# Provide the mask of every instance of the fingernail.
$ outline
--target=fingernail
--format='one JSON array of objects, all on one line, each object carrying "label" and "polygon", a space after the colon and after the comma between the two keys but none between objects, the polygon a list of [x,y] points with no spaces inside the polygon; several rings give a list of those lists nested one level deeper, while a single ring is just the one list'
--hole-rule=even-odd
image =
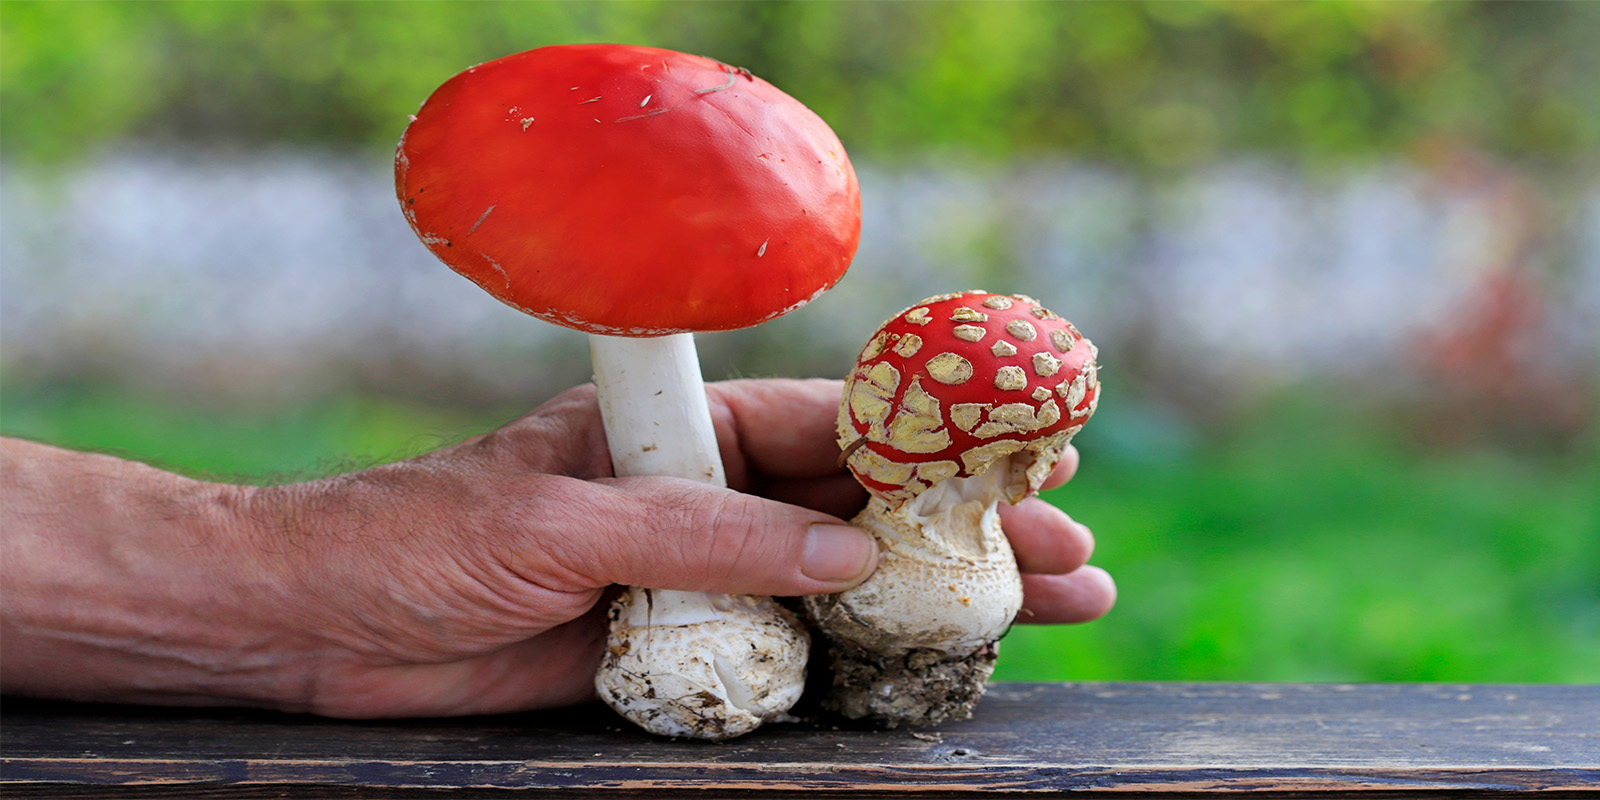
[{"label": "fingernail", "polygon": [[845,525],[815,524],[810,526],[801,570],[807,577],[819,581],[849,583],[863,578],[875,564],[877,552],[876,541],[868,534],[854,527]]}]

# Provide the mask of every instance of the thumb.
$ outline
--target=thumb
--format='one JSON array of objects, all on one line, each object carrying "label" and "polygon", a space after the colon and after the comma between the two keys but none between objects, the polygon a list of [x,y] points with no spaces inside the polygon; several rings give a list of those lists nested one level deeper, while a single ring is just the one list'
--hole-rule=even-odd
[{"label": "thumb", "polygon": [[608,582],[664,589],[786,596],[838,592],[862,582],[876,566],[878,548],[872,536],[827,514],[718,487],[668,477],[629,477],[592,482],[592,486],[615,493],[584,526],[589,573]]}]

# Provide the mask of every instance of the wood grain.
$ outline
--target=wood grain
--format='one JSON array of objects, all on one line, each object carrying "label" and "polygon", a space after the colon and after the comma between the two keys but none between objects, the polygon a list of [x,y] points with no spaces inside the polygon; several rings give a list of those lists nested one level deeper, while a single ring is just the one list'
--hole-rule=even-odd
[{"label": "wood grain", "polygon": [[1262,797],[1360,793],[1369,797],[1425,796],[1600,795],[1600,686],[1083,683],[996,685],[974,719],[923,732],[861,730],[820,721],[775,725],[730,743],[660,740],[637,731],[598,705],[548,712],[462,719],[356,722],[257,712],[92,706],[8,699],[0,718],[0,792],[8,796],[363,797],[605,794],[609,797],[719,796],[952,797],[991,793],[1160,793],[1164,798],[1230,792]]}]

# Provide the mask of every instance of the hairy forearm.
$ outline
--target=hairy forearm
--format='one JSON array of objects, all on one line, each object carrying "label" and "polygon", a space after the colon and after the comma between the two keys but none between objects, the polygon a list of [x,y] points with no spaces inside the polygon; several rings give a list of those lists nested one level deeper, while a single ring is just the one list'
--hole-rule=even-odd
[{"label": "hairy forearm", "polygon": [[279,560],[258,540],[242,512],[253,489],[198,481],[109,456],[73,452],[23,441],[0,439],[0,553],[3,557],[3,600],[0,604],[0,686],[7,693],[101,701],[179,703],[234,703],[288,708],[311,690],[297,684],[313,671],[287,661],[307,658],[305,644],[285,642],[300,635],[284,619],[291,584]]}]

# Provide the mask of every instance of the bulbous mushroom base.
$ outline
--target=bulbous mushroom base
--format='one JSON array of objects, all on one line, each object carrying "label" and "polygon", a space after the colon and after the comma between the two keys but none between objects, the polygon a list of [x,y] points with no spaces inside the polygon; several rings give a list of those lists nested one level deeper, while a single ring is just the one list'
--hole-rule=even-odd
[{"label": "bulbous mushroom base", "polygon": [[881,546],[878,568],[865,582],[838,594],[805,597],[806,616],[829,640],[834,684],[824,707],[853,719],[865,719],[883,727],[930,724],[969,717],[995,667],[997,640],[1005,635],[1022,607],[1023,591],[1019,569],[1000,523],[997,505],[1007,470],[992,470],[982,477],[949,479],[912,502],[895,506],[875,496],[851,523],[873,534]]},{"label": "bulbous mushroom base", "polygon": [[967,719],[985,692],[987,682],[995,668],[997,652],[993,645],[962,657],[923,648],[885,656],[836,645],[830,648],[832,691],[824,701],[824,707],[847,718],[864,721],[882,728],[935,725],[945,721]]},{"label": "bulbous mushroom base", "polygon": [[742,735],[788,712],[804,690],[809,637],[800,621],[770,598],[629,588],[610,608],[611,630],[595,683],[599,696],[618,713],[653,734],[722,741]]}]

